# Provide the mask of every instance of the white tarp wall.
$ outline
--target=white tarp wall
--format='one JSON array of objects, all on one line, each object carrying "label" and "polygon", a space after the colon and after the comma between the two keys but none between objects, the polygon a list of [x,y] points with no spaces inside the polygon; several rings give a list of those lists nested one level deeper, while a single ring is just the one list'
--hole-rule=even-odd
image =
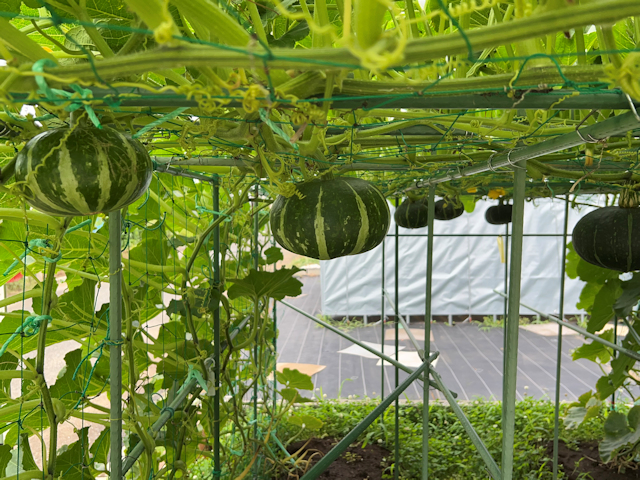
[{"label": "white tarp wall", "polygon": [[[435,221],[434,234],[492,234],[488,237],[434,237],[434,255],[432,315],[471,315],[504,314],[504,300],[492,290],[504,290],[505,265],[501,261],[498,236],[505,234],[505,226],[488,225],[484,217],[486,209],[498,202],[480,200],[471,214],[466,213],[451,221]],[[370,252],[321,262],[322,313],[326,315],[381,315],[382,244]],[[562,247],[562,237],[523,237],[522,302],[547,313],[558,313]],[[423,234],[425,237],[399,237],[399,297],[400,313],[406,315],[425,315],[427,228],[411,230],[400,228],[399,234]],[[564,217],[564,200],[540,199],[526,203],[524,229],[525,234],[562,234]],[[390,300],[394,300],[395,227],[392,208],[392,222],[385,243],[385,284]],[[576,308],[583,282],[566,278],[565,288],[565,315],[584,313]],[[592,208],[569,209],[569,235],[576,222]],[[386,302],[385,313],[389,316],[393,311],[392,305]],[[521,307],[521,314],[533,314],[528,310]],[[598,198],[592,197],[589,203],[596,203]]]}]

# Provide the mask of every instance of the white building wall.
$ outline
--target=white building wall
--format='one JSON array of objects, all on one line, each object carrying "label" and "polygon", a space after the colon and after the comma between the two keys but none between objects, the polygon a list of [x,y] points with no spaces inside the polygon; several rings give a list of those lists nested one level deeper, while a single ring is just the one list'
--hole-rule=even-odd
[{"label": "white building wall", "polygon": [[[490,225],[484,219],[486,209],[498,202],[492,201],[479,201],[474,211],[451,221],[435,221],[434,234],[464,233],[491,234],[487,237],[434,237],[433,303],[432,315],[489,314],[502,314],[504,310],[503,298],[494,293],[493,289],[504,290],[504,266],[501,262],[498,237],[505,234],[505,227]],[[321,262],[322,312],[327,315],[379,315],[381,311],[382,249],[381,245],[370,252]],[[562,247],[562,237],[543,237],[525,237],[523,247],[522,302],[548,313],[558,313]],[[407,315],[423,315],[425,309],[427,229],[406,230],[400,227],[399,234],[424,234],[424,237],[399,237],[399,296],[401,313]],[[526,204],[524,234],[563,234],[564,200],[540,199]],[[395,238],[388,236],[385,242],[385,285],[390,299],[394,300],[394,262]],[[566,278],[565,288],[565,315],[584,313],[576,308],[583,282]],[[569,234],[580,218],[593,208],[569,209]],[[387,302],[385,307],[387,315],[392,313],[392,305]],[[395,232],[393,217],[389,235]],[[529,310],[522,308],[520,314],[532,314]],[[598,199],[594,196],[588,203],[595,203]]]}]

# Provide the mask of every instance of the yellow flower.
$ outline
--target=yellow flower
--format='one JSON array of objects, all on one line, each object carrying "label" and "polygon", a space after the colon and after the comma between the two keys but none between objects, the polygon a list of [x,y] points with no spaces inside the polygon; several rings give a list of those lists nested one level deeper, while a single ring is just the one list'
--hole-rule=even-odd
[{"label": "yellow flower", "polygon": [[477,193],[477,191],[478,191],[476,187],[471,187],[466,190],[468,194],[469,193]]},{"label": "yellow flower", "polygon": [[489,198],[493,199],[497,199],[505,195],[506,194],[506,190],[500,187],[499,188],[491,189],[488,194]]}]

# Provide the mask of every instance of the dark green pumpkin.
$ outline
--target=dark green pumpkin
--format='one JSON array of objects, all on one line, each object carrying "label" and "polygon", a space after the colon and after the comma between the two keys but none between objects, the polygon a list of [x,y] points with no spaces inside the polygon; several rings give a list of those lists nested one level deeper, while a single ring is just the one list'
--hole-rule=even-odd
[{"label": "dark green pumpkin", "polygon": [[427,226],[428,220],[428,206],[426,198],[417,198],[419,199],[406,198],[398,207],[395,212],[394,215],[395,222],[401,227],[411,229],[421,228]]},{"label": "dark green pumpkin", "polygon": [[387,233],[390,222],[390,211],[386,200],[380,191],[373,185],[361,179],[350,177],[340,177],[329,179],[316,179],[296,184],[296,189],[303,198],[296,195],[290,197],[278,196],[272,206],[270,216],[271,230],[277,242],[286,249],[292,252],[309,257],[324,260],[361,253],[371,250],[381,243]]},{"label": "dark green pumpkin", "polygon": [[440,200],[436,202],[434,206],[435,210],[435,214],[434,218],[437,220],[451,220],[456,218],[460,216],[464,213],[464,207],[461,202],[457,199],[451,198],[446,198]]},{"label": "dark green pumpkin", "polygon": [[485,218],[488,223],[494,225],[504,225],[512,222],[512,210],[513,206],[509,204],[504,204],[500,203],[499,205],[493,206],[488,209],[485,213]]},{"label": "dark green pumpkin", "polygon": [[625,208],[612,206],[601,208],[589,213],[580,219],[574,228],[572,235],[572,240],[575,251],[586,262],[605,268],[623,272],[640,270],[640,208]]}]

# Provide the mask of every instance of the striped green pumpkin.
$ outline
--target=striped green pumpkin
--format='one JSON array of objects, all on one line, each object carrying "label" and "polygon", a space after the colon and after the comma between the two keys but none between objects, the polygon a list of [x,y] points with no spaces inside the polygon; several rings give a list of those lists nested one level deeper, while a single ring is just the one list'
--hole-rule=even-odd
[{"label": "striped green pumpkin", "polygon": [[388,230],[390,222],[390,212],[386,199],[376,187],[361,179],[348,177],[329,179],[316,179],[298,184],[296,188],[303,198],[296,195],[290,197],[278,196],[271,208],[270,220],[272,232],[277,242],[286,249],[292,252],[309,257],[324,260],[366,252],[374,248],[382,242]]},{"label": "striped green pumpkin", "polygon": [[394,219],[399,226],[404,228],[411,229],[424,228],[428,223],[428,203],[426,197],[420,198],[407,198],[399,205],[394,214]]},{"label": "striped green pumpkin", "polygon": [[16,180],[29,204],[45,213],[64,216],[89,215],[97,213],[104,213],[119,209],[133,202],[143,194],[150,184],[153,167],[148,153],[138,141],[113,129],[105,127],[101,129],[80,126],[73,128],[60,128],[47,131],[31,139],[16,157]]}]

